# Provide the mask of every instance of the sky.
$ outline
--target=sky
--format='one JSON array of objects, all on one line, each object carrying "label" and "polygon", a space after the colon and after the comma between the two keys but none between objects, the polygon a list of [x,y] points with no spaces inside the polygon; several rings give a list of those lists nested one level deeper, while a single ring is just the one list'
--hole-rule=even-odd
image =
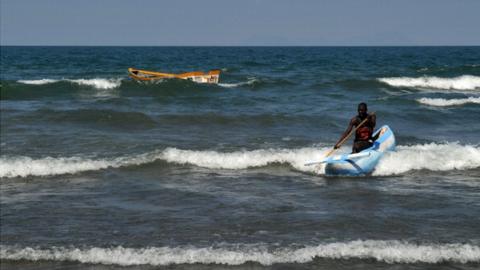
[{"label": "sky", "polygon": [[480,45],[480,0],[241,0],[237,1],[231,0],[136,0],[0,0],[0,45],[79,45],[106,46],[110,45],[125,46],[365,46]]}]

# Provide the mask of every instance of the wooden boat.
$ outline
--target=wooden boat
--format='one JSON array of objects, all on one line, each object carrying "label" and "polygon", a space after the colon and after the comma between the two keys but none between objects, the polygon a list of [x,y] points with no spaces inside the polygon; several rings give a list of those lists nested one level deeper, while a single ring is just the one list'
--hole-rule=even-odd
[{"label": "wooden boat", "polygon": [[173,78],[190,80],[194,82],[201,83],[219,83],[220,70],[211,70],[207,73],[199,71],[190,72],[178,74],[157,72],[153,71],[142,70],[133,68],[129,68],[128,71],[130,77],[136,80],[141,81],[152,81],[166,79],[171,79]]}]

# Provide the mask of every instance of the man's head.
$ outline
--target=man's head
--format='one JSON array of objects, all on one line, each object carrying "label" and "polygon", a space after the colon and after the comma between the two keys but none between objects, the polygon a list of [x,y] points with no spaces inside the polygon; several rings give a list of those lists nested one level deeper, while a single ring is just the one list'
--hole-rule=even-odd
[{"label": "man's head", "polygon": [[358,104],[358,115],[362,117],[365,117],[367,115],[368,107],[367,109],[367,104],[362,102],[363,103]]}]

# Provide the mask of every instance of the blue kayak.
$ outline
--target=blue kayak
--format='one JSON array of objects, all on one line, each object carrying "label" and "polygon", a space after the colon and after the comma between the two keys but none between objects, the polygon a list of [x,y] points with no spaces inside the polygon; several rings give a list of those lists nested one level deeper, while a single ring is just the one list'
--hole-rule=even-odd
[{"label": "blue kayak", "polygon": [[358,153],[352,154],[335,155],[324,160],[320,163],[326,163],[325,172],[326,175],[333,176],[345,175],[352,176],[366,175],[372,173],[379,161],[386,151],[394,151],[396,144],[394,135],[391,129],[386,125],[384,125],[373,134],[372,137],[376,137],[378,133],[378,139],[374,141],[372,146]]}]

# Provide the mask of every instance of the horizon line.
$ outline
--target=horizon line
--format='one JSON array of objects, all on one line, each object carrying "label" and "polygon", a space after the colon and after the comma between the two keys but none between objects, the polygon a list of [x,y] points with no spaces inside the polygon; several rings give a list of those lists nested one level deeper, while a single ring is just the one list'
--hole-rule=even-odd
[{"label": "horizon line", "polygon": [[480,47],[480,44],[476,45],[61,45],[57,44],[53,45],[52,44],[46,45],[40,45],[34,44],[24,45],[0,44],[0,47]]}]

